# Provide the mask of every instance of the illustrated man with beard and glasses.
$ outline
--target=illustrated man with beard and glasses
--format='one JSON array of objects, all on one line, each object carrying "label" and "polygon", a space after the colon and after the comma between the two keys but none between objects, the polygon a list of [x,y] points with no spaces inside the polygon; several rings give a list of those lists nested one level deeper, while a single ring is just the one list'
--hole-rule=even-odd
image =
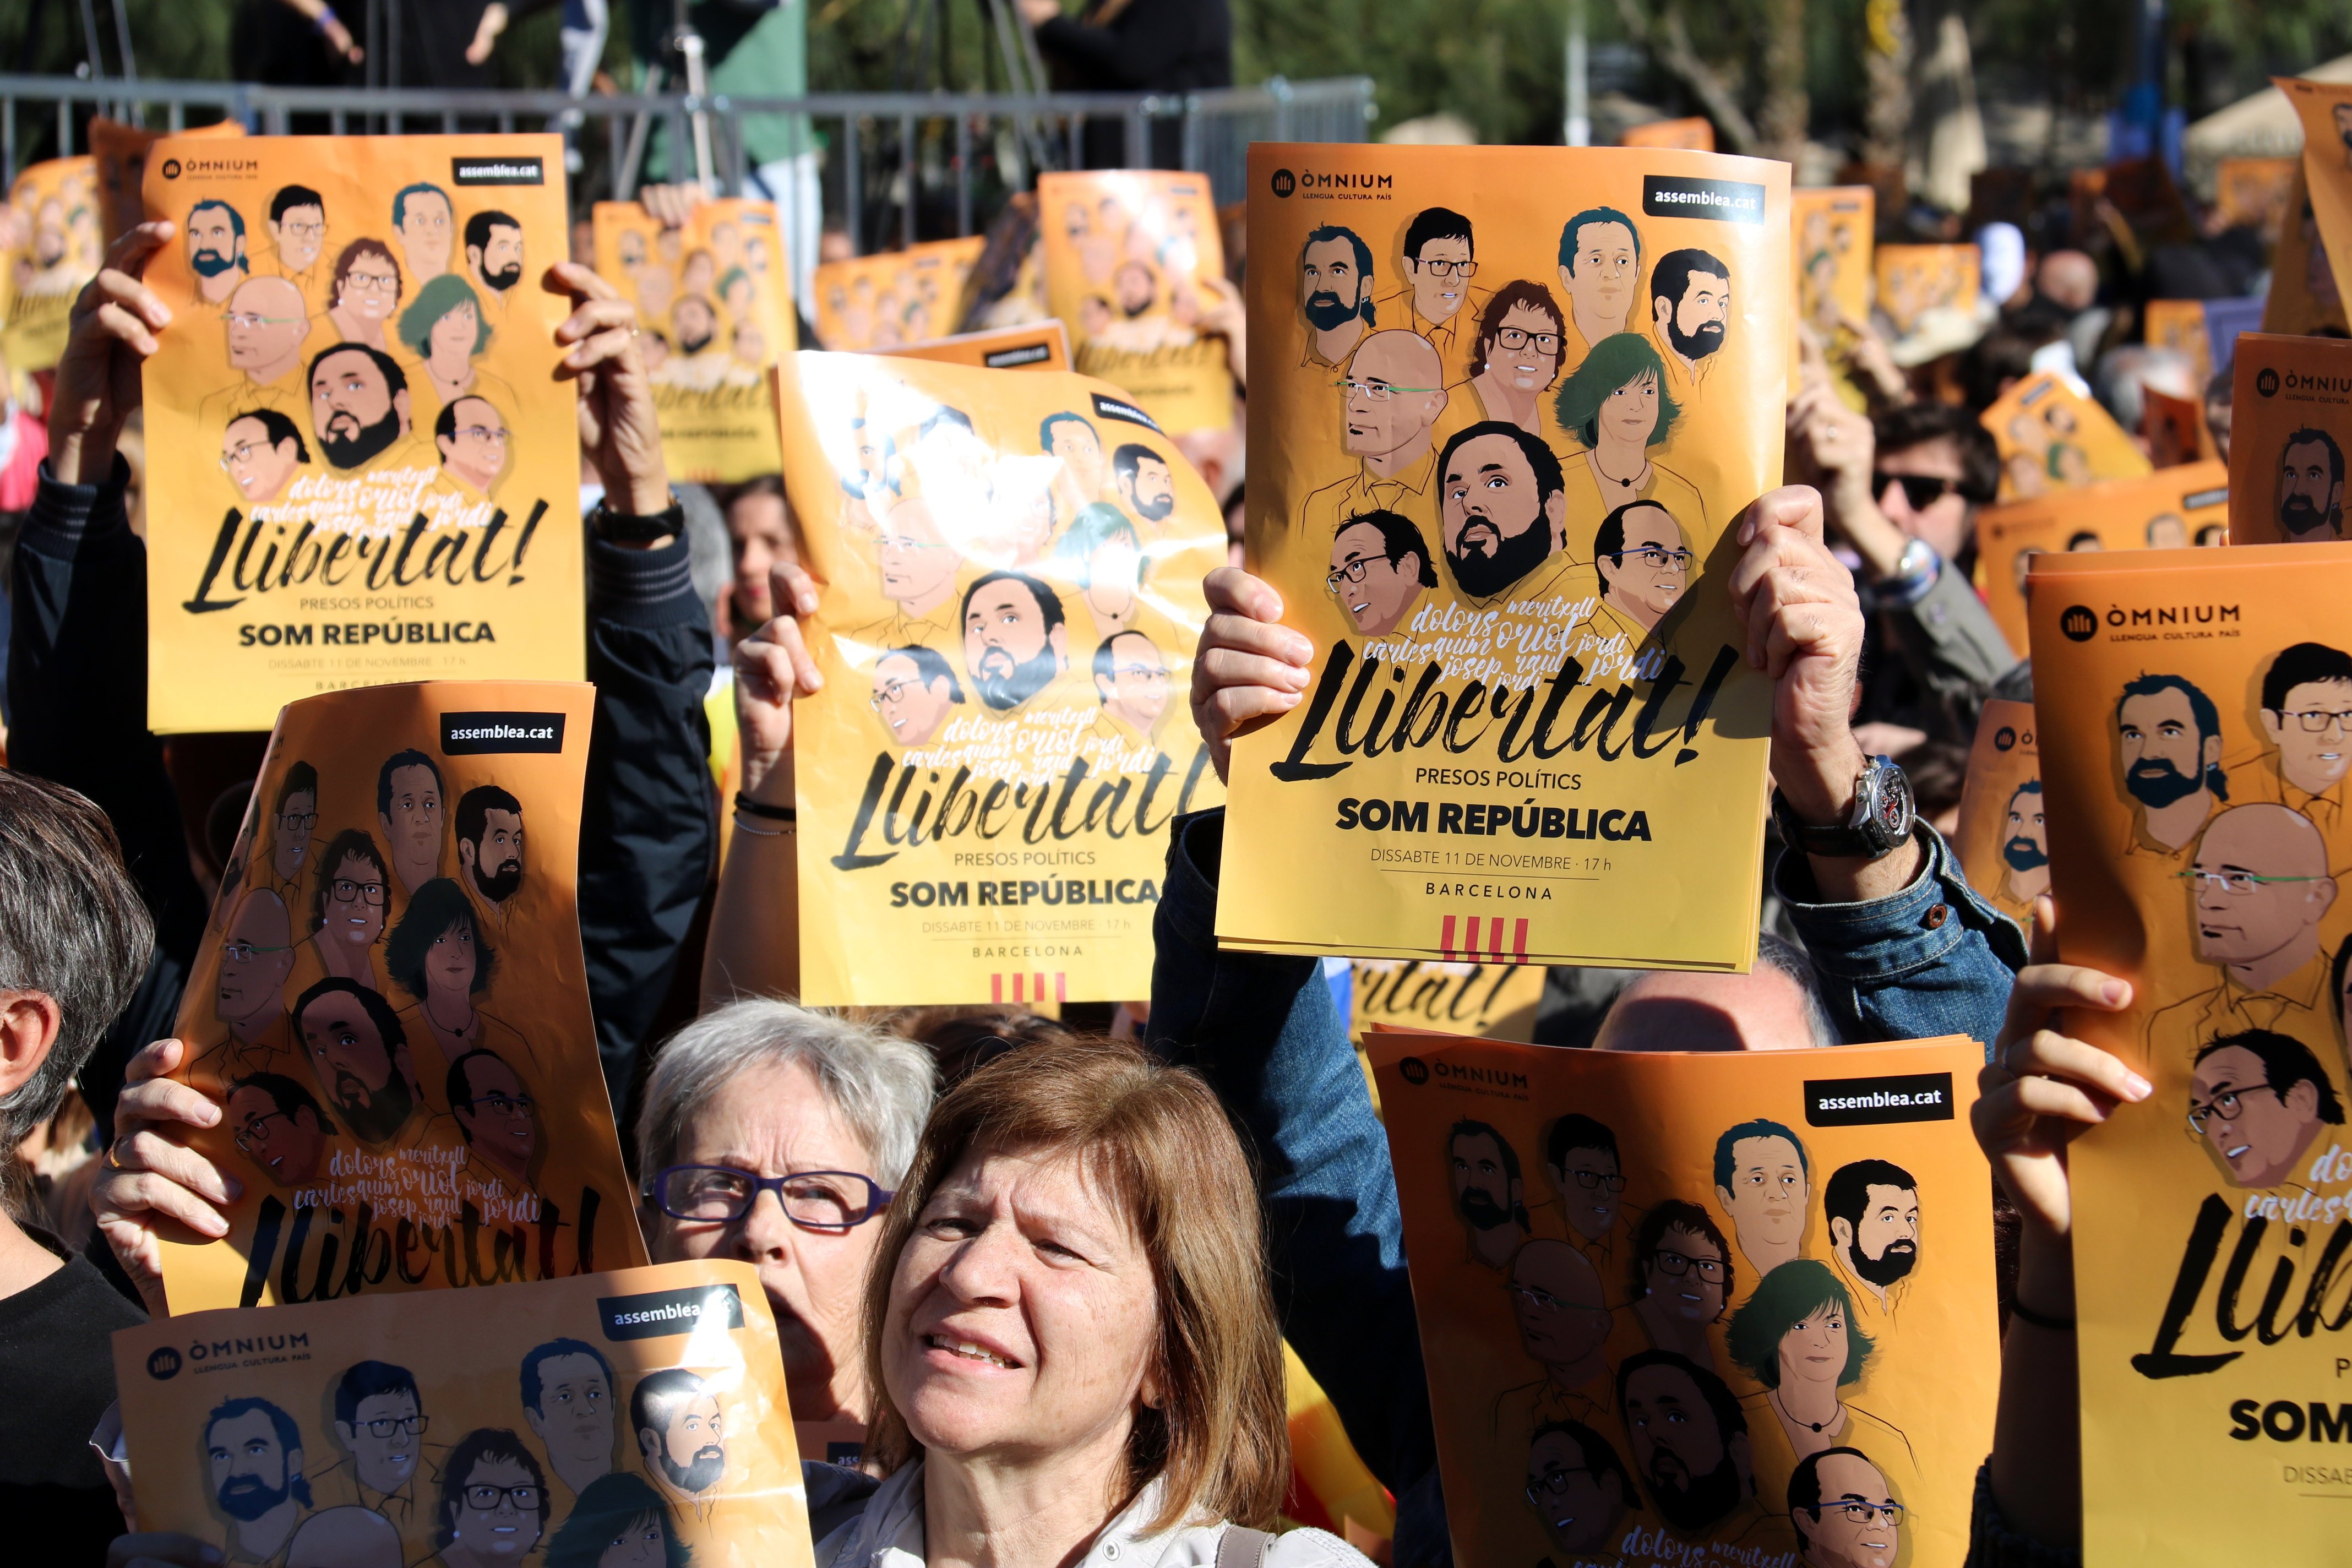
[{"label": "illustrated man with beard and glasses", "polygon": [[1366,335],[1337,383],[1341,447],[1357,464],[1345,478],[1311,492],[1301,509],[1302,525],[1313,538],[1330,537],[1343,519],[1370,510],[1410,511],[1423,501],[1436,466],[1433,435],[1449,404],[1443,365],[1435,346],[1415,333],[1393,329]]},{"label": "illustrated man with beard and glasses", "polygon": [[1465,1120],[1455,1122],[1449,1132],[1446,1153],[1455,1209],[1467,1229],[1467,1257],[1495,1269],[1506,1267],[1531,1231],[1517,1155],[1498,1130],[1482,1121]]},{"label": "illustrated man with beard and glasses", "polygon": [[471,216],[466,222],[463,237],[467,272],[483,291],[483,300],[494,308],[503,308],[511,299],[510,290],[520,280],[524,266],[523,231],[518,220],[504,212],[485,209]]},{"label": "illustrated man with beard and glasses", "polygon": [[1649,293],[1652,333],[1658,346],[1666,351],[1665,362],[1688,391],[1701,384],[1727,337],[1732,292],[1727,267],[1718,258],[1700,249],[1679,249],[1660,257],[1653,268]]},{"label": "illustrated man with beard and glasses", "polygon": [[1833,1259],[1843,1272],[1862,1287],[1854,1300],[1893,1316],[1917,1262],[1921,1237],[1920,1207],[1916,1179],[1898,1166],[1884,1160],[1867,1159],[1839,1167],[1823,1188],[1823,1211]]},{"label": "illustrated man with beard and glasses", "polygon": [[501,413],[485,398],[466,395],[445,405],[435,420],[435,439],[443,475],[474,496],[488,498],[509,466],[513,435]]},{"label": "illustrated man with beard and glasses", "polygon": [[541,1466],[518,1434],[507,1429],[481,1428],[469,1433],[455,1446],[439,1469],[434,1540],[438,1554],[428,1562],[431,1568],[520,1568],[533,1557],[545,1529],[551,1504]]},{"label": "illustrated man with beard and glasses", "polygon": [[409,1369],[379,1360],[362,1360],[343,1371],[335,1386],[333,1432],[346,1457],[316,1479],[322,1499],[338,1505],[362,1507],[385,1516],[405,1535],[425,1523],[419,1504],[418,1480],[434,1468],[427,1456],[436,1452],[423,1441],[431,1419],[424,1413],[418,1385]]},{"label": "illustrated man with beard and glasses", "polygon": [[1504,1390],[1494,1402],[1493,1431],[1499,1438],[1527,1431],[1545,1422],[1560,1420],[1598,1421],[1609,1414],[1611,1392],[1605,1355],[1614,1321],[1601,1277],[1587,1257],[1565,1242],[1538,1237],[1525,1243],[1511,1261],[1507,1287],[1522,1351],[1544,1370],[1542,1376]]},{"label": "illustrated man with beard and glasses", "polygon": [[205,1059],[225,1075],[238,1075],[264,1068],[285,1043],[284,988],[297,958],[290,915],[283,898],[269,887],[247,887],[236,902],[222,942],[215,987],[214,1016],[226,1029],[228,1037],[205,1054]]},{"label": "illustrated man with beard and glasses", "polygon": [[1800,1560],[1809,1568],[1893,1568],[1902,1550],[1902,1524],[1907,1511],[1875,1463],[1858,1449],[1838,1446],[1807,1457],[1796,1465],[1787,1487],[1789,1517],[1797,1538]]},{"label": "illustrated man with beard and glasses", "polygon": [[852,633],[854,639],[868,646],[944,647],[957,633],[943,613],[955,598],[955,576],[964,558],[948,540],[929,501],[919,494],[897,500],[880,518],[875,543],[881,596],[894,604],[893,614]]},{"label": "illustrated man with beard and glasses", "polygon": [[2252,804],[2224,810],[2213,818],[2197,845],[2191,867],[2179,875],[2189,883],[2195,956],[2220,970],[2214,984],[2156,1012],[2147,1027],[2150,1047],[2178,1063],[2218,1033],[2253,1028],[2323,1039],[2328,1027],[2328,962],[2322,949],[2322,930],[2339,891],[2329,868],[2327,843],[2310,819],[2281,805]]},{"label": "illustrated man with beard and glasses", "polygon": [[329,978],[311,986],[298,999],[293,1014],[316,1086],[352,1136],[373,1151],[407,1142],[430,1113],[418,1085],[406,1037],[396,1013],[381,995],[347,979]]},{"label": "illustrated man with beard and glasses", "polygon": [[1092,676],[1103,715],[1095,731],[1103,737],[1156,742],[1158,729],[1168,710],[1169,674],[1164,658],[1149,637],[1130,629],[1112,634],[1099,644],[1092,658]]},{"label": "illustrated man with beard and glasses", "polygon": [[2049,890],[2048,847],[2045,811],[2042,785],[2036,779],[2021,784],[2010,798],[2006,811],[2001,857],[2006,868],[2002,879],[2002,898],[2019,907],[2030,907],[2034,900]]},{"label": "illustrated man with beard and glasses", "polygon": [[526,1420],[538,1437],[558,1479],[576,1496],[613,1470],[615,1403],[613,1369],[604,1354],[593,1346],[577,1339],[559,1338],[536,1346],[521,1361],[520,1378],[520,1400]]},{"label": "illustrated man with beard and glasses", "polygon": [[1555,1565],[1550,1558],[1540,1559],[1536,1568],[1576,1568],[1620,1561],[1610,1546],[1627,1513],[1638,1504],[1639,1494],[1632,1474],[1611,1443],[1590,1426],[1572,1421],[1555,1421],[1537,1427],[1528,1443],[1524,1495],[1555,1549],[1568,1561]]},{"label": "illustrated man with beard and glasses", "polygon": [[2332,844],[2346,825],[2344,780],[2352,767],[2352,655],[2318,643],[2304,642],[2282,649],[2266,668],[2262,681],[2260,720],[2272,751],[2263,766],[2238,771],[2252,795],[2288,806],[2311,819]]},{"label": "illustrated man with beard and glasses", "polygon": [[1727,1239],[1703,1208],[1683,1200],[1668,1198],[1649,1209],[1634,1235],[1631,1299],[1635,1317],[1653,1347],[1679,1353],[1696,1365],[1712,1370],[1717,1366],[1708,1328],[1723,1317],[1736,1283]]},{"label": "illustrated man with beard and glasses", "polygon": [[460,883],[484,910],[493,928],[504,931],[524,878],[524,829],[520,803],[509,791],[487,784],[468,790],[457,802],[454,820]]},{"label": "illustrated man with beard and glasses", "polygon": [[1544,443],[1513,425],[1486,421],[1466,427],[1451,437],[1438,459],[1442,549],[1458,588],[1479,609],[1503,602],[1536,599],[1556,591],[1575,563],[1567,549],[1564,479],[1559,459]]},{"label": "illustrated man with beard and glasses", "polygon": [[636,1383],[630,1400],[631,1423],[646,1472],[673,1502],[692,1507],[698,1518],[708,1518],[726,1468],[722,1415],[716,1397],[700,1377],[680,1367],[652,1372]]},{"label": "illustrated man with beard and glasses", "polygon": [[264,1398],[242,1397],[226,1400],[210,1412],[205,1426],[204,1443],[215,1503],[230,1522],[224,1546],[229,1563],[275,1563],[305,1509],[311,1505],[311,1490],[302,1473],[302,1445],[299,1426],[287,1413]]},{"label": "illustrated man with beard and glasses", "polygon": [[295,282],[307,299],[319,287],[318,264],[328,238],[323,197],[316,191],[301,184],[287,184],[272,196],[268,222],[279,275]]},{"label": "illustrated man with beard and glasses", "polygon": [[1350,230],[1335,226],[1321,226],[1309,232],[1302,247],[1299,261],[1299,301],[1309,331],[1300,364],[1337,366],[1346,362],[1375,321],[1377,312],[1372,295],[1372,254],[1364,241]]},{"label": "illustrated man with beard and glasses", "polygon": [[1425,541],[1413,522],[1394,511],[1376,509],[1350,515],[1335,535],[1327,587],[1357,631],[1369,637],[1383,637],[1402,624],[1425,590],[1439,584]]},{"label": "illustrated man with beard and glasses", "polygon": [[2229,796],[2229,782],[2221,763],[2222,738],[2219,710],[2210,699],[2183,677],[2168,674],[2147,674],[2125,684],[2116,710],[2120,764],[2125,791],[2138,805],[2131,840],[2124,847],[2126,854],[2153,854],[2183,861],[2207,819]]},{"label": "illustrated man with beard and glasses", "polygon": [[476,1048],[451,1060],[444,1087],[450,1112],[475,1163],[469,1173],[486,1188],[494,1184],[510,1193],[527,1193],[535,1187],[535,1167],[541,1147],[535,1101],[510,1064],[493,1051]]},{"label": "illustrated man with beard and glasses", "polygon": [[1687,1538],[1747,1539],[1760,1521],[1746,1418],[1725,1383],[1714,1373],[1671,1352],[1650,1350],[1626,1358],[1615,1371],[1619,1402],[1638,1470],[1656,1512],[1675,1532]]},{"label": "illustrated man with beard and glasses", "polygon": [[1586,1115],[1572,1112],[1557,1119],[1545,1133],[1544,1163],[1547,1175],[1560,1201],[1570,1240],[1605,1274],[1613,1269],[1615,1239],[1624,1184],[1615,1135],[1607,1126]]},{"label": "illustrated man with beard and glasses", "polygon": [[2315,1053],[2301,1040],[2273,1030],[2256,1028],[2216,1036],[2197,1051],[2189,1094],[2187,1121],[2235,1186],[2265,1190],[2294,1180],[2307,1151],[2325,1127],[2344,1125],[2344,1107]]},{"label": "illustrated man with beard and glasses", "polygon": [[430,183],[416,183],[396,191],[391,208],[391,218],[404,253],[406,271],[415,284],[419,286],[448,270],[447,265],[454,221],[453,208],[446,192]]},{"label": "illustrated man with beard and glasses", "polygon": [[1415,215],[1405,230],[1401,258],[1406,287],[1380,303],[1391,321],[1428,340],[1437,350],[1444,366],[1444,383],[1450,387],[1467,378],[1473,346],[1467,326],[1479,321],[1486,297],[1469,286],[1476,268],[1473,226],[1467,216],[1443,207],[1430,207]]},{"label": "illustrated man with beard and glasses", "polygon": [[966,671],[982,702],[993,712],[1011,712],[1044,690],[1067,668],[1067,635],[1062,601],[1044,582],[1024,574],[993,571],[977,579],[963,597],[961,616]]},{"label": "illustrated man with beard and glasses", "polygon": [[1718,1205],[1730,1220],[1738,1247],[1759,1278],[1801,1255],[1811,1194],[1809,1156],[1798,1134],[1777,1121],[1759,1118],[1727,1129],[1717,1140],[1712,1164]]},{"label": "illustrated man with beard and glasses", "polygon": [[436,763],[426,753],[410,747],[391,754],[380,768],[377,793],[378,829],[390,850],[392,869],[408,893],[438,877],[444,820],[442,779]]},{"label": "illustrated man with beard and glasses", "polygon": [[916,646],[888,650],[877,663],[874,673],[874,689],[869,701],[896,745],[913,746],[929,742],[950,716],[952,708],[965,701],[961,685],[943,656],[930,648]]},{"label": "illustrated man with beard and glasses", "polygon": [[189,211],[185,225],[188,265],[195,276],[199,297],[209,303],[224,304],[248,274],[245,222],[240,213],[224,201],[209,199],[196,203]]},{"label": "illustrated man with beard and glasses", "polygon": [[1113,479],[1119,499],[1139,521],[1156,522],[1167,518],[1175,507],[1171,468],[1168,459],[1142,444],[1128,443],[1118,447],[1112,457]]},{"label": "illustrated man with beard and glasses", "polygon": [[2289,542],[2344,538],[2342,508],[2346,473],[2345,457],[2339,445],[2326,431],[2306,426],[2289,434],[2281,450],[2275,514],[2284,538]]},{"label": "illustrated man with beard and glasses", "polygon": [[[312,431],[323,458],[341,474],[359,470],[404,442],[410,434],[410,399],[405,374],[387,353],[362,344],[343,343],[324,350],[311,361],[309,377]],[[395,461],[405,452],[394,452]]]},{"label": "illustrated man with beard and glasses", "polygon": [[1641,249],[1639,233],[1630,216],[1612,207],[1598,206],[1578,213],[1564,225],[1558,250],[1558,275],[1569,301],[1572,341],[1564,350],[1563,364],[1580,362],[1583,352],[1610,336],[1628,330],[1639,278]]},{"label": "illustrated man with beard and glasses", "polygon": [[337,1131],[320,1105],[303,1086],[278,1073],[263,1071],[232,1081],[224,1100],[224,1121],[240,1152],[278,1187],[300,1186],[315,1180],[329,1141]]}]

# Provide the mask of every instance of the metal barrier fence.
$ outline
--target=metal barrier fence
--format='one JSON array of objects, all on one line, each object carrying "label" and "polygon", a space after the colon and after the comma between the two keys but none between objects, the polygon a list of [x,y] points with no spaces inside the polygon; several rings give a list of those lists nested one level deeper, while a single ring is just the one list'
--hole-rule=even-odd
[{"label": "metal barrier fence", "polygon": [[1254,141],[1362,142],[1374,110],[1370,79],[1349,78],[1177,94],[816,94],[790,99],[720,94],[572,98],[561,92],[287,88],[242,83],[184,82],[0,75],[0,177],[11,182],[24,156],[86,150],[85,122],[92,113],[173,131],[218,119],[237,119],[254,134],[564,131],[575,150],[574,202],[631,195],[656,162],[669,180],[698,172],[732,192],[750,190],[788,199],[772,183],[750,184],[758,172],[742,132],[747,116],[780,128],[797,168],[815,176],[819,192],[793,193],[792,205],[843,226],[863,249],[948,233],[968,235],[1006,192],[1027,188],[1040,169],[1084,167],[1083,151],[1111,142],[1126,166],[1175,165],[1207,174],[1220,205],[1242,199],[1247,143]]}]

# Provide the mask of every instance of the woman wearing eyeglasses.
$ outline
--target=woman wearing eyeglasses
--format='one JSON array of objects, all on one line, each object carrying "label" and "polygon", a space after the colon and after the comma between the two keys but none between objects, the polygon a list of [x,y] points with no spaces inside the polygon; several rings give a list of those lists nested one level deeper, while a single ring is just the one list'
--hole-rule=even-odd
[{"label": "woman wearing eyeglasses", "polygon": [[1555,384],[1561,366],[1565,333],[1564,318],[1549,289],[1539,283],[1519,279],[1502,286],[1487,302],[1479,321],[1475,358],[1469,366],[1470,383],[1479,400],[1485,419],[1513,424],[1532,435],[1548,437],[1545,394]]},{"label": "woman wearing eyeglasses", "polygon": [[1722,1317],[1734,1288],[1734,1268],[1726,1237],[1703,1207],[1672,1198],[1654,1205],[1644,1215],[1635,1236],[1631,1293],[1633,1313],[1654,1348],[1672,1352],[1720,1376],[1724,1369],[1717,1363],[1708,1328]]}]

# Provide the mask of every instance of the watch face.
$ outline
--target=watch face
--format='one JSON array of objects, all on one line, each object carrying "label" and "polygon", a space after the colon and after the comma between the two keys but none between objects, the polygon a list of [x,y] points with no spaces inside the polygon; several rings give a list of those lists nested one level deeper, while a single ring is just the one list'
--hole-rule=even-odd
[{"label": "watch face", "polygon": [[1914,813],[1912,792],[1907,777],[1899,767],[1890,765],[1879,770],[1877,780],[1876,819],[1889,839],[1899,839],[1906,834]]}]

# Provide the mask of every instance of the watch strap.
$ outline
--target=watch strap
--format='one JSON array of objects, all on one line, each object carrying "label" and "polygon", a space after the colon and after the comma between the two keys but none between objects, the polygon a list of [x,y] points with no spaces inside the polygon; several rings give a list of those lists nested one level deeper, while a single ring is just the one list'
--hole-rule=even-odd
[{"label": "watch strap", "polygon": [[685,530],[683,504],[673,490],[669,505],[661,511],[643,516],[618,511],[601,500],[589,516],[590,529],[595,537],[619,544],[648,544],[666,537],[682,535]]}]

